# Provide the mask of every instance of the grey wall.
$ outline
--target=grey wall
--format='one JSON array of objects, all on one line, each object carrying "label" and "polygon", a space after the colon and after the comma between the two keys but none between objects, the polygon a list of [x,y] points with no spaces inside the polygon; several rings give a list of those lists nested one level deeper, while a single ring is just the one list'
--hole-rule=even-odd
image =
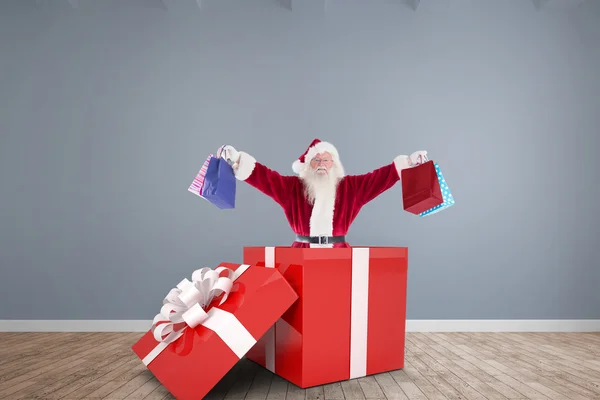
[{"label": "grey wall", "polygon": [[402,210],[400,184],[362,210],[349,235],[353,245],[408,246],[410,254],[408,308],[409,319],[600,319],[599,191],[600,13],[589,1],[582,10],[537,12],[528,0],[459,2],[454,8],[427,8],[428,1],[416,13],[395,1],[330,1],[328,12],[287,10],[274,0],[209,1],[202,12],[170,13],[162,9],[111,6],[51,7],[20,0],[0,2],[0,319],[152,319],[169,289],[197,268],[225,261],[241,262],[243,245],[289,245],[294,237],[277,205],[247,184],[239,183],[237,209],[222,211],[186,191],[207,154],[227,142],[283,173],[292,174],[291,165],[315,136],[337,144],[348,173],[363,173],[389,162],[394,156],[425,148],[441,166],[458,204],[430,218],[420,219]]}]

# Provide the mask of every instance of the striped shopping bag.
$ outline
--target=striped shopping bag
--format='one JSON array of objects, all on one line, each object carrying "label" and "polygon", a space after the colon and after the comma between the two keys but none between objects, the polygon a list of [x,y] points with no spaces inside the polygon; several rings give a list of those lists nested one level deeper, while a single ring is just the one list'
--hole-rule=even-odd
[{"label": "striped shopping bag", "polygon": [[212,157],[213,159],[213,154],[210,154],[205,161],[200,170],[192,182],[188,189],[192,193],[202,198],[203,198],[202,193],[205,178],[209,163]]}]

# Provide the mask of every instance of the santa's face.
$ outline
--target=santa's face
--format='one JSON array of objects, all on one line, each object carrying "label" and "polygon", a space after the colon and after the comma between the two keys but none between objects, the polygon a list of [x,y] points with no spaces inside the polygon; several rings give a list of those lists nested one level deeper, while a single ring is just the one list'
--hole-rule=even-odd
[{"label": "santa's face", "polygon": [[303,181],[305,185],[305,194],[310,203],[314,202],[315,198],[320,197],[334,197],[337,185],[343,174],[341,168],[334,162],[331,154],[327,152],[323,152],[316,155],[304,169],[300,173],[300,177]]},{"label": "santa's face", "polygon": [[328,175],[333,165],[333,161],[332,156],[328,151],[323,153],[319,153],[312,158],[310,162],[310,167],[313,173],[317,176],[323,177]]}]

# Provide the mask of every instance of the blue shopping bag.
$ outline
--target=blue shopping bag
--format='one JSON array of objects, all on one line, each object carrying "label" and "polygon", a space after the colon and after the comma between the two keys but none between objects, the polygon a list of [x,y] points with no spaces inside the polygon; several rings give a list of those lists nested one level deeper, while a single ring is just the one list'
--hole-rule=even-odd
[{"label": "blue shopping bag", "polygon": [[231,209],[235,208],[236,187],[236,179],[231,165],[229,165],[225,159],[218,157],[211,157],[207,168],[202,189],[202,197],[221,209]]},{"label": "blue shopping bag", "polygon": [[455,201],[446,181],[445,180],[438,164],[434,162],[435,169],[442,194],[443,202],[419,214],[420,218],[434,214],[454,205]]}]

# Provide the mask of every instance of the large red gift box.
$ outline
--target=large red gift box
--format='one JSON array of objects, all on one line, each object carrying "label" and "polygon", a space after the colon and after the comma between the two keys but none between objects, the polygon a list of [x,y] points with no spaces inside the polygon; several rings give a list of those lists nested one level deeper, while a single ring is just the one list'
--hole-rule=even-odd
[{"label": "large red gift box", "polygon": [[407,267],[408,248],[400,247],[304,248],[280,247],[244,247],[243,262],[279,270],[300,297],[247,354],[246,357],[300,387],[305,388],[404,368],[405,342]]},{"label": "large red gift box", "polygon": [[[171,394],[179,400],[202,399],[249,350],[299,297],[278,270],[255,266],[223,263],[212,272],[207,268],[195,272],[191,282],[185,279],[167,295],[160,313],[155,318],[151,329],[132,346],[133,351]],[[208,306],[203,306],[207,297],[214,296]]]},{"label": "large red gift box", "polygon": [[401,177],[403,204],[404,210],[417,215],[443,203],[444,201],[434,162],[428,161],[420,165],[410,168],[403,169],[401,172]]}]

